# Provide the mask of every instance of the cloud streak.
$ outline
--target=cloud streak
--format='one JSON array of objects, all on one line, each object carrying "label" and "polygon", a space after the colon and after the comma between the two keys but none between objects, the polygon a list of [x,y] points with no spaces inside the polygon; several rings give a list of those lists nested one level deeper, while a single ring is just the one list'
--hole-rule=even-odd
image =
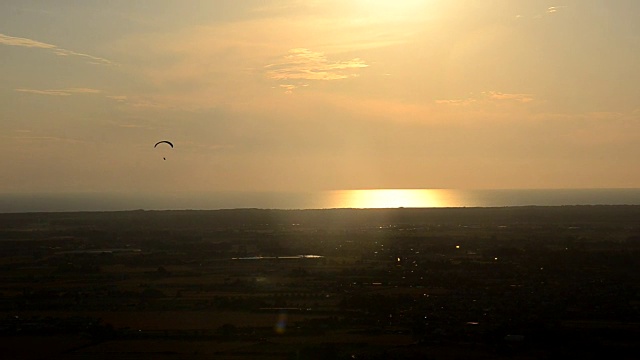
[{"label": "cloud streak", "polygon": [[11,139],[18,141],[39,142],[43,141],[48,142],[56,142],[74,144],[86,143],[86,141],[70,138],[51,136],[2,136],[2,138]]},{"label": "cloud streak", "polygon": [[497,100],[509,100],[524,103],[528,103],[534,101],[534,97],[530,94],[512,93],[505,93],[493,91],[486,92],[481,93],[490,99]]},{"label": "cloud streak", "polygon": [[101,65],[114,65],[113,62],[107,59],[62,48],[52,44],[50,44],[27,38],[15,37],[0,33],[0,45],[24,47],[30,48],[45,49],[50,51],[59,56],[74,56],[83,58],[92,64]]},{"label": "cloud streak", "polygon": [[515,15],[515,18],[518,19],[530,18],[535,19],[541,19],[545,17],[546,16],[552,16],[561,12],[564,12],[570,6],[559,5],[561,6],[551,6],[547,8],[544,11],[544,13],[539,13],[535,15],[529,16],[527,16],[520,14]]},{"label": "cloud streak", "polygon": [[86,88],[78,88],[56,89],[51,89],[45,90],[33,89],[20,88],[14,90],[18,92],[40,95],[55,96],[69,96],[75,94],[97,94],[102,92],[96,89]]},{"label": "cloud streak", "polygon": [[[368,66],[361,58],[355,58],[344,61],[331,61],[321,52],[317,52],[304,48],[293,48],[281,61],[265,66],[267,77],[274,80],[280,80],[284,81],[297,80],[323,81],[344,79],[359,76],[354,71]],[[298,86],[287,83],[284,87],[289,93]]]},{"label": "cloud streak", "polygon": [[562,10],[563,9],[568,7],[566,6],[552,6],[548,8],[546,12],[550,14],[555,13]]},{"label": "cloud streak", "polygon": [[528,103],[535,101],[533,94],[515,93],[506,93],[494,91],[485,91],[487,92],[482,92],[480,97],[472,97],[464,99],[444,99],[435,101],[436,104],[459,106],[466,106],[482,102],[505,102]]}]

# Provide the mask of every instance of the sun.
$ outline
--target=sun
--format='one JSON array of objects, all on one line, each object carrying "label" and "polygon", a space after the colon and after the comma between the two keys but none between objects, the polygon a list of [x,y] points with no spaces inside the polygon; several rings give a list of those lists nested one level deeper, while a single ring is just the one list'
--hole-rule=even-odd
[{"label": "sun", "polygon": [[424,12],[429,10],[436,0],[405,0],[397,1],[375,0],[358,0],[356,2],[358,11],[373,17],[384,18],[395,18],[417,16],[424,14]]}]

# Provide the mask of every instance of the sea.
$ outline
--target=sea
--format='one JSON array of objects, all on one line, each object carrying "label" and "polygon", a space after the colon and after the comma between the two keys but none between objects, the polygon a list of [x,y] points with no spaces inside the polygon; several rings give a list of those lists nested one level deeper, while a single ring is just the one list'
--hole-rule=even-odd
[{"label": "sea", "polygon": [[49,212],[106,211],[149,210],[205,210],[250,208],[271,209],[321,209],[344,208],[434,208],[540,206],[603,205],[640,205],[640,189],[492,189],[470,190],[446,189],[369,189],[304,192],[218,192],[196,193],[177,192],[155,193],[105,193],[95,192],[73,193],[26,193],[0,194],[0,213]]}]

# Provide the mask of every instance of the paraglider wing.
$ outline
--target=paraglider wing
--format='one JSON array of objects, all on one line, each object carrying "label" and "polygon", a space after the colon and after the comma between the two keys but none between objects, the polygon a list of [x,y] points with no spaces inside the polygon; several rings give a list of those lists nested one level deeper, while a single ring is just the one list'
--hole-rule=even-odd
[{"label": "paraglider wing", "polygon": [[155,144],[154,147],[154,148],[158,146],[159,144],[164,143],[168,144],[172,148],[174,147],[172,143],[169,141],[163,140],[165,141],[160,141]]}]

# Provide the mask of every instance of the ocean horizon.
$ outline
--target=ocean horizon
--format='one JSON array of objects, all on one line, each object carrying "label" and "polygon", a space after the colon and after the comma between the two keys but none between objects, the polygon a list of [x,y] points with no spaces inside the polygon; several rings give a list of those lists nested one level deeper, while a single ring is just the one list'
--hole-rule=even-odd
[{"label": "ocean horizon", "polygon": [[434,208],[540,206],[605,205],[640,205],[640,189],[634,188],[618,189],[493,189],[471,190],[441,189],[389,189],[341,190],[310,192],[247,192],[173,193],[154,194],[132,193],[26,193],[0,194],[0,213],[101,211],[154,210],[210,210],[252,208],[269,209],[321,209],[344,208]]}]

